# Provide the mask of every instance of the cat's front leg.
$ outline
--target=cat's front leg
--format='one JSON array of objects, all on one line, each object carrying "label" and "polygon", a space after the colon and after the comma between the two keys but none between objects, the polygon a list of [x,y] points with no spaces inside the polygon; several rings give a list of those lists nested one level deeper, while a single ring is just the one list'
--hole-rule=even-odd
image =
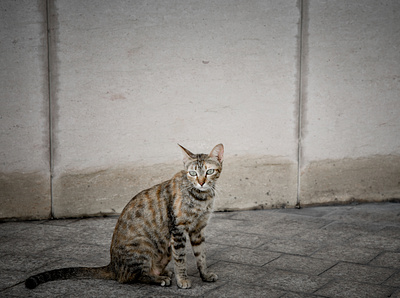
[{"label": "cat's front leg", "polygon": [[203,281],[210,282],[214,282],[218,280],[218,276],[214,273],[210,272],[208,272],[206,262],[206,258],[205,239],[203,233],[203,229],[199,232],[194,232],[190,234],[190,239],[192,247],[193,252],[196,258],[197,267],[199,271],[201,277]]},{"label": "cat's front leg", "polygon": [[172,233],[172,249],[174,260],[174,269],[178,287],[181,288],[186,289],[191,287],[191,282],[187,276],[186,261],[186,254],[185,250],[186,242],[186,236],[183,231],[176,231]]}]

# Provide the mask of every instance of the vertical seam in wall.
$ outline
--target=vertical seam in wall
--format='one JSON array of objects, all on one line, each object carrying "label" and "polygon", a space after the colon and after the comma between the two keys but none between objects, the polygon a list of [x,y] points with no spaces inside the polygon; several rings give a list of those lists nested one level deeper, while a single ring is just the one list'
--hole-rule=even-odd
[{"label": "vertical seam in wall", "polygon": [[48,107],[49,129],[49,155],[50,185],[50,193],[51,213],[51,217],[54,218],[53,201],[53,174],[54,170],[53,153],[53,123],[52,118],[53,120],[52,109],[52,95],[51,74],[52,76],[51,69],[52,64],[51,57],[51,46],[52,48],[51,39],[51,32],[50,9],[50,0],[46,0],[46,19],[47,31],[46,29],[47,35],[47,72],[48,80],[47,78],[48,84]]},{"label": "vertical seam in wall", "polygon": [[304,26],[303,28],[304,16],[304,0],[299,0],[300,19],[299,23],[298,54],[298,67],[299,71],[298,86],[297,85],[298,93],[298,126],[297,124],[298,129],[297,134],[298,134],[297,163],[297,206],[300,206],[300,198],[301,176],[301,167],[302,145],[302,114],[303,92],[303,34]]}]

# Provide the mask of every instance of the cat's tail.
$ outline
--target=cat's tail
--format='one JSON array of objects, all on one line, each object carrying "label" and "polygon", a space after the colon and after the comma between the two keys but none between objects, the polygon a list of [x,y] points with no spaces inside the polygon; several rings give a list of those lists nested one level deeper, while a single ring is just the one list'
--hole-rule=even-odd
[{"label": "cat's tail", "polygon": [[30,289],[34,289],[40,284],[50,281],[66,279],[71,279],[75,278],[84,279],[114,279],[114,275],[110,268],[110,265],[102,267],[79,267],[65,268],[48,271],[29,277],[25,282],[25,286]]}]

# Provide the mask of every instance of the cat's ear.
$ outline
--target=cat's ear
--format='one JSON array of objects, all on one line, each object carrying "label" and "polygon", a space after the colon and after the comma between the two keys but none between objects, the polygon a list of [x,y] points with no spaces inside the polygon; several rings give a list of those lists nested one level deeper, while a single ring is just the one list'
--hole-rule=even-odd
[{"label": "cat's ear", "polygon": [[183,155],[183,159],[184,163],[188,162],[190,160],[196,159],[196,158],[195,154],[194,154],[179,144],[177,145],[182,149]]},{"label": "cat's ear", "polygon": [[221,164],[223,161],[224,148],[223,144],[219,144],[214,147],[209,155],[212,158],[217,158],[217,159]]}]

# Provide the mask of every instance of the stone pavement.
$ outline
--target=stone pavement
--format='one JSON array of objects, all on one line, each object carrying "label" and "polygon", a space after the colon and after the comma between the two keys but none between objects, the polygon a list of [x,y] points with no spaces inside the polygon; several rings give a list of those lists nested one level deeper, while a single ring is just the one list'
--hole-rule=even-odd
[{"label": "stone pavement", "polygon": [[368,204],[290,209],[214,213],[207,232],[209,268],[220,276],[216,283],[203,283],[197,272],[192,254],[188,255],[188,271],[192,281],[192,288],[186,290],[178,289],[174,279],[172,286],[167,288],[153,285],[134,284],[130,285],[104,280],[70,280],[50,282],[31,290],[25,289],[23,282],[28,276],[45,270],[73,266],[97,266],[109,264],[109,247],[113,230],[117,217],[0,223],[0,297],[191,297],[400,297],[400,203],[395,203]]}]

